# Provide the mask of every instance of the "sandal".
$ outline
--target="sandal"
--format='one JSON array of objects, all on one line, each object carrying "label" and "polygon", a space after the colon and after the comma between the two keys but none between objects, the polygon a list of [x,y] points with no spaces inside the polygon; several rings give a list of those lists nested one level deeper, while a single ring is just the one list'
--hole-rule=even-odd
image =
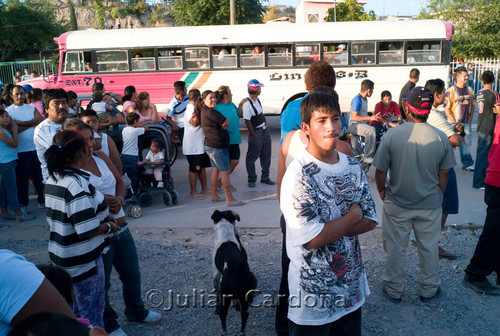
[{"label": "sandal", "polygon": [[206,197],[201,194],[195,194],[193,195],[188,196],[190,197],[190,198],[199,200],[206,199],[204,198]]},{"label": "sandal", "polygon": [[237,206],[241,206],[245,204],[245,202],[240,200],[235,200],[234,202],[230,203],[226,203],[226,206],[229,207]]}]

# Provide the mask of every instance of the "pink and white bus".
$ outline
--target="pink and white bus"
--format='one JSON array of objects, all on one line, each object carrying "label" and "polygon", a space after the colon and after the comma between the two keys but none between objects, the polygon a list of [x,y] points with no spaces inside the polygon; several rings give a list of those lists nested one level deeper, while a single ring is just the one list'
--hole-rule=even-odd
[{"label": "pink and white bus", "polygon": [[39,88],[61,88],[74,91],[78,94],[90,95],[93,83],[102,81],[107,91],[121,94],[126,86],[134,85],[138,92],[147,91],[160,112],[165,112],[166,106],[174,95],[173,82],[180,80],[186,81],[188,89],[196,88],[216,90],[219,85],[228,85],[232,90],[236,103],[246,96],[246,83],[254,78],[265,84],[261,97],[266,114],[279,114],[284,103],[290,96],[305,90],[304,75],[309,65],[316,60],[324,60],[333,65],[337,75],[337,91],[340,97],[342,111],[348,111],[351,99],[358,93],[362,79],[370,79],[375,82],[374,98],[370,100],[371,108],[379,99],[375,99],[382,90],[389,90],[397,102],[400,89],[408,79],[410,69],[416,67],[421,71],[420,84],[431,78],[449,79],[452,27],[450,23],[433,20],[417,20],[400,22],[352,22],[305,24],[279,23],[251,25],[180,27],[133,29],[70,31],[56,38],[60,58],[58,74],[23,82]]}]

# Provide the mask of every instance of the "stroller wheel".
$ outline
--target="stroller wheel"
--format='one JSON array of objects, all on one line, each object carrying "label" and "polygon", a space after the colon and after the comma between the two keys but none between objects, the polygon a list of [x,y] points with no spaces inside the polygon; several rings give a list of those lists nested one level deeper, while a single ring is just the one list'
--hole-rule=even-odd
[{"label": "stroller wheel", "polygon": [[172,205],[173,201],[172,197],[169,192],[165,192],[164,194],[163,192],[163,201],[165,205],[165,206],[169,207],[168,206]]},{"label": "stroller wheel", "polygon": [[130,215],[128,216],[136,219],[139,218],[142,214],[142,209],[140,205],[132,205],[127,208],[127,214]]},{"label": "stroller wheel", "polygon": [[172,203],[173,205],[177,205],[178,203],[179,197],[178,193],[175,189],[170,192],[170,194],[172,199]]},{"label": "stroller wheel", "polygon": [[146,207],[152,206],[153,198],[151,194],[147,192],[144,192],[139,195],[138,200],[141,206]]}]

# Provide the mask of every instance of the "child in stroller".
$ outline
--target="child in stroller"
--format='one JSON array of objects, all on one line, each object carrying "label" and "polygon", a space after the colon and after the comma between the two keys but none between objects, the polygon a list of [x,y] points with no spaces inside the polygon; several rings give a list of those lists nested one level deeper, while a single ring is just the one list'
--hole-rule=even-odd
[{"label": "child in stroller", "polygon": [[145,170],[147,175],[153,174],[155,179],[152,183],[153,187],[163,188],[164,186],[162,179],[162,174],[164,166],[165,161],[165,157],[163,151],[166,146],[164,141],[160,138],[156,138],[151,141],[150,151],[148,153],[146,157],[143,161],[138,162],[138,166],[147,165],[147,166],[152,165]]}]

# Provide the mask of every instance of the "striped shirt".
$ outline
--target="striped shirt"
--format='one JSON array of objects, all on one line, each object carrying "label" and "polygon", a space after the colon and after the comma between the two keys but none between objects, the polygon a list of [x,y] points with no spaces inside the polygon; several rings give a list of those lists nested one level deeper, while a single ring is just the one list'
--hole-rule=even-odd
[{"label": "striped shirt", "polygon": [[452,126],[447,120],[446,114],[445,114],[444,110],[439,110],[435,107],[433,106],[427,120],[427,123],[445,133],[448,138],[455,134],[455,133]]},{"label": "striped shirt", "polygon": [[72,277],[74,282],[78,282],[96,274],[96,260],[102,253],[108,242],[104,234],[94,236],[99,228],[100,222],[106,218],[109,212],[108,203],[104,196],[89,183],[89,174],[77,169],[66,168],[64,177],[57,176],[57,181],[51,176],[47,181],[45,187],[45,195],[46,217],[50,227],[49,250],[49,256],[52,262],[67,271]]},{"label": "striped shirt", "polygon": [[45,183],[49,177],[46,160],[44,155],[46,151],[53,143],[53,138],[58,130],[62,129],[62,125],[48,119],[44,119],[35,129],[33,139],[37,153],[38,158],[41,164],[41,168],[44,182]]}]

